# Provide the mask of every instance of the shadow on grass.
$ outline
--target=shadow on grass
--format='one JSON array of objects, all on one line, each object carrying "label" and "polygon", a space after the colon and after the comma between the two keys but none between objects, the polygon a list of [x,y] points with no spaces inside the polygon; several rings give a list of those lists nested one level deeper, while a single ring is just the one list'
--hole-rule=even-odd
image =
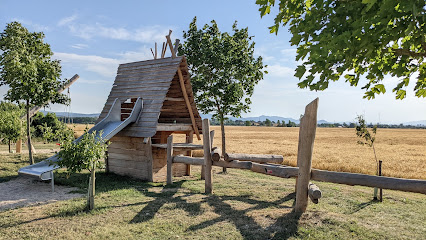
[{"label": "shadow on grass", "polygon": [[379,200],[375,200],[373,199],[367,202],[361,203],[355,206],[349,213],[350,214],[356,213],[357,212],[373,204],[380,203],[380,201]]}]

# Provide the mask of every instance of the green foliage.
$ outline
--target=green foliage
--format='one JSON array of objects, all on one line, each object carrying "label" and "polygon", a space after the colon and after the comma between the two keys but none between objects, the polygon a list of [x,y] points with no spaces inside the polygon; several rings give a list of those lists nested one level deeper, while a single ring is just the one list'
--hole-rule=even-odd
[{"label": "green foliage", "polygon": [[298,125],[296,123],[291,121],[290,119],[287,125],[286,123],[287,128],[288,127],[295,127]]},{"label": "green foliage", "polygon": [[362,115],[358,115],[357,118],[358,123],[355,128],[356,130],[356,135],[362,140],[358,140],[357,143],[361,145],[366,145],[370,147],[373,147],[377,130],[377,125],[373,126],[372,131],[373,132],[370,132],[363,116]]},{"label": "green foliage", "polygon": [[0,85],[8,85],[9,89],[4,98],[13,102],[27,101],[30,106],[39,106],[44,105],[50,101],[52,103],[67,103],[69,99],[63,94],[57,92],[57,90],[64,82],[60,81],[61,68],[59,60],[51,60],[53,53],[50,48],[49,44],[43,42],[44,36],[43,32],[30,32],[18,22],[13,22],[8,24],[6,28],[0,35],[0,49],[2,53],[0,56],[0,63],[1,67],[0,76]]},{"label": "green foliage", "polygon": [[0,136],[4,141],[8,143],[12,141],[12,142],[16,142],[23,135],[23,123],[21,122],[21,118],[23,111],[21,107],[12,103],[2,101],[0,104]]},{"label": "green foliage", "polygon": [[191,81],[198,107],[203,113],[213,113],[213,117],[223,121],[226,115],[230,115],[236,117],[240,117],[241,113],[249,111],[250,99],[253,93],[254,87],[263,77],[263,68],[262,57],[254,58],[254,49],[255,43],[251,41],[253,37],[248,35],[248,28],[238,29],[236,21],[232,27],[232,35],[226,32],[221,33],[215,21],[211,21],[211,25],[205,25],[202,29],[198,29],[196,23],[196,16],[193,20],[190,24],[188,31],[184,31],[183,35],[185,42],[179,46],[179,55],[186,55],[189,68],[191,75]]},{"label": "green foliage", "polygon": [[[328,88],[330,82],[338,81],[342,75],[351,86],[357,86],[362,75],[366,77],[367,81],[362,87],[365,91],[365,98],[372,99],[378,94],[385,93],[386,89],[382,82],[387,74],[399,78],[399,82],[393,89],[397,99],[402,99],[406,97],[406,89],[412,76],[418,76],[414,91],[417,97],[426,97],[426,47],[425,0],[404,1],[400,0],[355,0],[351,1],[333,0],[280,0],[278,5],[279,11],[275,18],[275,24],[270,27],[271,33],[277,33],[281,25],[288,26],[292,36],[290,43],[298,46],[296,60],[304,61],[296,70],[295,76],[300,79],[298,87],[313,90],[324,90]],[[260,6],[259,10],[262,16],[270,13],[270,9],[275,5],[275,0],[257,0],[256,4]]]},{"label": "green foliage", "polygon": [[72,135],[73,133],[72,129],[68,128],[66,124],[62,122],[57,118],[55,113],[48,113],[45,115],[39,111],[36,115],[34,115],[32,120],[31,125],[34,129],[33,136],[41,138],[48,142],[61,141],[65,136]]},{"label": "green foliage", "polygon": [[71,137],[65,140],[61,144],[61,150],[58,155],[60,160],[57,164],[62,167],[66,167],[69,173],[81,172],[83,170],[87,170],[91,172],[97,168],[101,168],[103,163],[99,160],[105,158],[105,153],[107,149],[108,144],[102,138],[102,131],[98,135],[95,130],[89,134],[86,128],[85,133],[79,142],[73,142]]},{"label": "green foliage", "polygon": [[252,125],[251,121],[247,121],[249,120],[245,121],[245,126],[251,126]]}]

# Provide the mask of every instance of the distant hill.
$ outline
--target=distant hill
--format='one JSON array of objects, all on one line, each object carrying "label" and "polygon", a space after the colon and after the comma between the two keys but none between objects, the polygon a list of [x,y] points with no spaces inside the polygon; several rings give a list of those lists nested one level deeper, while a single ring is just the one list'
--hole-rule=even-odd
[{"label": "distant hill", "polygon": [[[89,114],[77,113],[60,112],[59,112],[52,112],[55,113],[57,117],[67,117],[69,116],[73,118],[80,117],[97,117],[95,118],[99,117],[100,114],[98,113]],[[39,111],[42,112],[44,114],[48,113],[50,111]]]},{"label": "distant hill", "polygon": [[403,123],[403,125],[419,126],[426,126],[426,120],[421,120],[419,121],[414,121]]},{"label": "distant hill", "polygon": [[[287,123],[290,121],[294,122],[297,124],[299,124],[299,120],[293,119],[295,118],[291,118],[276,116],[272,116],[260,115],[262,116],[254,117],[239,118],[231,117],[228,118],[234,121],[236,120],[249,121],[264,121],[267,119],[276,122],[279,120],[280,122],[284,121]],[[201,117],[211,119],[213,115],[209,114],[201,114]],[[318,124],[325,123],[331,123],[325,120],[318,120]]]}]

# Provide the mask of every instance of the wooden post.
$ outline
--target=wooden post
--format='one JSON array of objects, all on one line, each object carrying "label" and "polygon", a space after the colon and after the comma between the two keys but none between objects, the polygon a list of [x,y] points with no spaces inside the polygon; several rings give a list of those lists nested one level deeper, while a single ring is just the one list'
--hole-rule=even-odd
[{"label": "wooden post", "polygon": [[[186,143],[193,143],[193,133],[195,132],[191,131],[187,133],[186,134]],[[188,164],[186,166],[186,175],[189,176],[191,175],[191,166],[192,165]],[[190,151],[187,151],[187,155],[191,157],[192,157],[192,150],[188,150]]]},{"label": "wooden post", "polygon": [[[379,199],[381,203],[383,200],[383,192],[382,190],[384,189],[380,188],[379,191]],[[379,176],[382,176],[382,160],[379,160],[379,170],[378,168],[379,172]]]},{"label": "wooden post", "polygon": [[170,135],[167,139],[167,183],[168,185],[173,183],[172,179],[173,171],[172,173],[173,157],[173,135]]},{"label": "wooden post", "polygon": [[209,194],[212,193],[212,166],[211,153],[210,132],[210,126],[209,119],[203,119],[203,129],[202,127],[203,135],[203,143],[204,155],[205,175],[205,193]]},{"label": "wooden post", "polygon": [[308,204],[308,187],[310,179],[311,173],[312,156],[317,124],[317,118],[318,98],[306,106],[304,115],[301,120],[299,132],[298,154],[297,156],[298,168],[299,166],[298,176],[296,196],[295,212],[305,212]]},{"label": "wooden post", "polygon": [[22,139],[19,139],[16,143],[16,153],[21,153],[22,147]]}]

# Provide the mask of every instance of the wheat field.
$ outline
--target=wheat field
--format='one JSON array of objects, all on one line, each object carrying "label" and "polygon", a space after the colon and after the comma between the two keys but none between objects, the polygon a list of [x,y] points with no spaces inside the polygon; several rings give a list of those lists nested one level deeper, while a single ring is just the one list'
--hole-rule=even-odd
[{"label": "wheat field", "polygon": [[[375,144],[376,152],[378,159],[383,161],[382,172],[384,176],[419,179],[426,179],[426,130],[422,129],[378,129]],[[344,128],[317,128],[312,164],[313,168],[335,171],[371,174],[375,174],[376,164],[372,147],[358,145],[354,129]],[[296,166],[299,128],[257,127],[235,126],[225,126],[227,152],[238,153],[267,154],[278,154],[284,156],[284,165]],[[213,145],[221,148],[221,135],[219,126],[212,126],[211,130],[215,130]],[[86,125],[77,125],[71,126],[79,137],[84,131]],[[174,142],[184,142],[185,138],[183,134],[175,134]],[[202,141],[198,141],[194,135],[194,143],[202,144]],[[202,151],[197,151],[194,155],[202,156]],[[89,129],[94,125],[88,125]]]},{"label": "wheat field", "polygon": [[[426,130],[422,129],[378,129],[376,139],[375,146],[378,159],[383,161],[382,172],[384,176],[407,178],[426,179]],[[354,129],[342,128],[317,128],[312,164],[313,168],[335,171],[360,173],[371,174],[375,174],[376,163],[374,157],[373,149],[369,147],[357,144],[357,139]],[[257,127],[249,127],[225,126],[227,152],[238,153],[269,154],[278,154],[284,156],[284,165],[296,166],[297,160],[297,152],[299,128]],[[215,131],[214,146],[221,146],[220,126],[212,126],[211,128]],[[183,141],[185,137],[177,135],[175,141]],[[193,141],[201,144],[201,141]]]}]

